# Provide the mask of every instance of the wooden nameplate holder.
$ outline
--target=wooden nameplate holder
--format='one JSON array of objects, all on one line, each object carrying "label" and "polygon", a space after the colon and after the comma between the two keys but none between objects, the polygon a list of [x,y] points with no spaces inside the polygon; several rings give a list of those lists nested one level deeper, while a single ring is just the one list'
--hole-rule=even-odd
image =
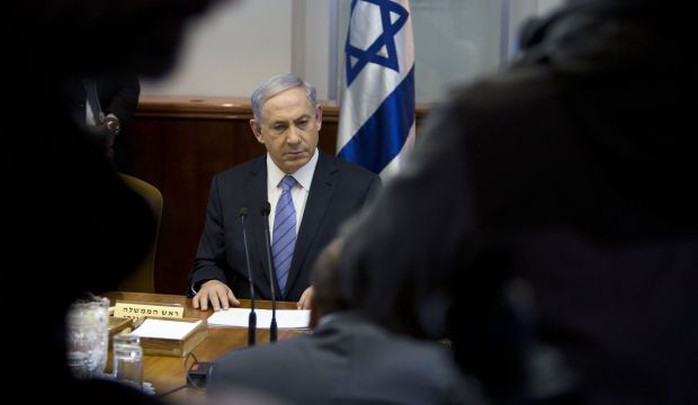
[{"label": "wooden nameplate holder", "polygon": [[108,326],[109,336],[110,340],[114,335],[122,332],[123,331],[130,331],[134,320],[130,319],[110,316]]},{"label": "wooden nameplate holder", "polygon": [[[132,333],[139,335],[144,354],[149,355],[155,355],[179,357],[185,357],[200,343],[207,337],[207,323],[205,319],[191,318],[183,318],[179,319],[167,318],[147,317],[141,322],[137,322],[137,325]],[[167,334],[170,336],[164,336],[152,329],[176,329],[181,330],[180,335]],[[181,322],[181,326],[176,324]]]}]

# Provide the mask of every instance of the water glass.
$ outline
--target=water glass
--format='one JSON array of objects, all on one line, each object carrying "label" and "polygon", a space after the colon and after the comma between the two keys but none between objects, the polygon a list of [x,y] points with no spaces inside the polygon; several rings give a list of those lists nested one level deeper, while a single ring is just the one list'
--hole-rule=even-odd
[{"label": "water glass", "polygon": [[117,381],[131,385],[139,390],[143,390],[143,354],[142,347],[138,344],[118,344],[113,347],[113,359],[114,363],[113,368],[114,372],[114,376]]},{"label": "water glass", "polygon": [[109,300],[102,297],[94,297],[88,300],[79,300],[72,304],[66,316],[67,326],[67,354],[68,364],[74,375],[79,378],[92,378],[102,376],[107,364],[109,334],[108,330],[109,314],[108,316]]},{"label": "water glass", "polygon": [[116,376],[116,366],[117,362],[116,356],[117,350],[120,346],[127,345],[140,345],[140,337],[137,335],[129,333],[120,333],[112,336],[112,356],[113,354],[112,363],[112,373],[115,378]]}]

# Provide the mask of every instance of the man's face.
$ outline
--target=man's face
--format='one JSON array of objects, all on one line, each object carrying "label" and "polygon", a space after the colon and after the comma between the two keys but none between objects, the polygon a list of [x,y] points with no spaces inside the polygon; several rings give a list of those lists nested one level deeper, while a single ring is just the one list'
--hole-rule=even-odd
[{"label": "man's face", "polygon": [[319,137],[319,131],[321,127],[321,107],[313,108],[303,88],[293,88],[284,91],[270,98],[263,104],[261,122],[251,119],[250,124],[258,142],[264,144],[274,163],[286,173],[291,174],[295,172],[309,161],[315,152]]}]

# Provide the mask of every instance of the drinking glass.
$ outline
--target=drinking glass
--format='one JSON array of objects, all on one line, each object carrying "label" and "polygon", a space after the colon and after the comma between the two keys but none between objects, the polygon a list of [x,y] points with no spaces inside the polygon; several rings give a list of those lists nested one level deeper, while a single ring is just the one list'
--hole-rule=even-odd
[{"label": "drinking glass", "polygon": [[138,344],[123,344],[118,344],[113,347],[114,360],[114,375],[116,380],[126,384],[131,385],[139,390],[143,390],[143,354],[142,347]]},{"label": "drinking glass", "polygon": [[67,314],[67,354],[68,364],[75,376],[82,378],[93,378],[102,376],[107,363],[108,349],[108,317],[109,299],[101,297],[91,297],[93,298],[73,302]]},{"label": "drinking glass", "polygon": [[130,333],[120,333],[112,336],[112,375],[116,378],[117,364],[117,360],[116,355],[120,346],[127,345],[140,345],[140,336]]}]

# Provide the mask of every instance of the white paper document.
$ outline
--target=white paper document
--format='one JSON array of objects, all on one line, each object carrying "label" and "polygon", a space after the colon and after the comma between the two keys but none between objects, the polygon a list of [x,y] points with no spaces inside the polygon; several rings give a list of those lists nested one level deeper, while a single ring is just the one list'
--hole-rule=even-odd
[{"label": "white paper document", "polygon": [[[211,315],[207,320],[209,326],[225,326],[248,327],[250,308],[231,308],[230,309],[218,311]],[[308,328],[310,314],[310,310],[276,310],[276,315],[277,327],[280,329],[303,329]],[[257,327],[261,329],[269,329],[271,321],[272,310],[263,309],[255,309],[257,320]]]},{"label": "white paper document", "polygon": [[191,322],[156,319],[145,319],[145,321],[136,329],[131,333],[138,336],[148,338],[176,339],[181,340],[201,323],[201,321]]}]

